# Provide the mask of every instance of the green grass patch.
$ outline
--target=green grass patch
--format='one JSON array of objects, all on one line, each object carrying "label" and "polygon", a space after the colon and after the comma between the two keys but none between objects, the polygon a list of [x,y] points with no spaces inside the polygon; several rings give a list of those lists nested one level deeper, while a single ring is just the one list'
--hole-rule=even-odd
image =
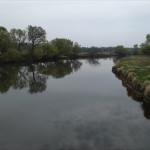
[{"label": "green grass patch", "polygon": [[127,71],[133,73],[133,74],[136,78],[139,83],[144,83],[146,81],[150,81],[150,57],[148,56],[130,56],[132,57],[127,57],[122,59],[117,62],[116,67],[117,68],[121,68],[121,70]]}]

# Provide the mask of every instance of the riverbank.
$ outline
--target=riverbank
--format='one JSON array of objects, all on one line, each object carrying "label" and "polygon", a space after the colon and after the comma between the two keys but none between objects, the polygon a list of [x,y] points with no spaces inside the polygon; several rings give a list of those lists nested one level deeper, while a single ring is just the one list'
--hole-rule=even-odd
[{"label": "riverbank", "polygon": [[150,57],[146,56],[130,56],[132,57],[127,57],[122,59],[118,61],[112,69],[113,72],[119,77],[123,80],[136,91],[140,92],[142,95],[144,100],[146,101],[150,101]]},{"label": "riverbank", "polygon": [[56,61],[62,59],[66,60],[83,59],[92,59],[103,58],[107,58],[115,56],[114,54],[108,53],[93,53],[95,54],[91,53],[79,53],[77,54],[73,54],[63,55],[47,57],[42,57],[38,58],[33,56],[28,55],[24,55],[18,54],[20,55],[15,55],[15,58],[13,55],[9,55],[5,54],[0,56],[0,64],[4,64],[21,63],[30,63],[47,62]]}]

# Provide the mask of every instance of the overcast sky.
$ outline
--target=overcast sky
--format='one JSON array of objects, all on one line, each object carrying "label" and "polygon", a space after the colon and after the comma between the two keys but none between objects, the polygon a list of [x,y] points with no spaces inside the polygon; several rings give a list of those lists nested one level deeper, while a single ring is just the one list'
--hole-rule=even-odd
[{"label": "overcast sky", "polygon": [[47,39],[51,40],[55,38],[68,38],[72,40],[77,42],[83,46],[111,46],[122,45],[126,46],[131,47],[135,44],[140,44],[145,41],[146,34],[150,33],[150,1],[138,0],[31,0],[26,0],[22,1],[16,0],[0,0],[0,26],[5,26],[9,30],[12,28],[18,28],[25,29],[29,25],[33,25],[42,26],[46,30],[47,34]]}]

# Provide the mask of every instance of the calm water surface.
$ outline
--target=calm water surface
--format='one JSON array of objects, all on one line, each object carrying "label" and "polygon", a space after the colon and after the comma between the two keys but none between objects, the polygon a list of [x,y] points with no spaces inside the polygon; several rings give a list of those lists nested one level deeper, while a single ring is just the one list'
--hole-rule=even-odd
[{"label": "calm water surface", "polygon": [[150,107],[143,103],[135,101],[130,91],[125,88],[120,80],[115,77],[111,70],[114,64],[113,59],[101,59],[97,60],[88,60],[64,61],[48,63],[41,63],[36,65],[24,66],[0,66],[0,150],[150,150],[150,121],[148,120],[150,117]]}]

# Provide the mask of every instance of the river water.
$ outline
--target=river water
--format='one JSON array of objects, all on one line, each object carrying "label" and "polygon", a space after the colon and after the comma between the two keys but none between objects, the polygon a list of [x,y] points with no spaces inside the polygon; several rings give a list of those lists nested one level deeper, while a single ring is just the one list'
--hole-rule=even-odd
[{"label": "river water", "polygon": [[115,77],[115,76],[112,72],[112,67],[114,63],[113,59],[107,58],[108,59],[63,61],[44,63],[34,64],[27,66],[14,65],[12,66],[8,65],[0,66],[0,150],[150,150],[150,120],[150,107],[146,104],[134,100],[134,96],[132,96],[132,92],[122,85],[122,81]]}]

